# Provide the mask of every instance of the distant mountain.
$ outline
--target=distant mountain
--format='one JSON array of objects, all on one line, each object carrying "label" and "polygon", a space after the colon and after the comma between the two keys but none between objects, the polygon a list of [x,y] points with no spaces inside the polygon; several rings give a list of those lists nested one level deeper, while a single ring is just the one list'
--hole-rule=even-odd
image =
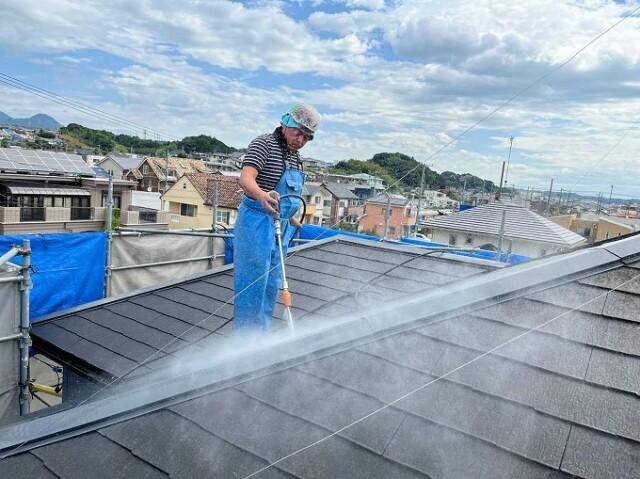
[{"label": "distant mountain", "polygon": [[5,124],[30,128],[42,128],[53,131],[58,131],[62,125],[48,115],[40,113],[28,118],[13,118],[0,111],[0,124]]}]

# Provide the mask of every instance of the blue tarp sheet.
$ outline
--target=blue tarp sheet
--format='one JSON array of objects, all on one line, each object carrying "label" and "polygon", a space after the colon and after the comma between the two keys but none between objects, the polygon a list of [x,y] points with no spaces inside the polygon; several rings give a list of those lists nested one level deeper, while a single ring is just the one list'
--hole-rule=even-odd
[{"label": "blue tarp sheet", "polygon": [[[106,234],[99,232],[87,232],[85,233],[72,233],[0,236],[0,255],[4,254],[14,245],[22,246],[23,239],[30,239],[32,252],[31,261],[34,270],[32,275],[33,287],[30,294],[30,319],[103,298],[104,279],[106,259]],[[15,264],[22,264],[22,256],[16,256],[10,261]]]},{"label": "blue tarp sheet", "polygon": [[[376,241],[380,241],[379,237],[330,229],[312,225],[304,224],[300,234],[300,238],[309,240],[314,239],[325,239],[339,234],[361,238]],[[481,250],[477,250],[474,252],[469,252],[451,251],[451,253],[469,257],[491,261],[495,261],[496,256],[496,252]],[[448,245],[436,243],[409,238],[402,238],[399,242],[421,246],[444,248],[448,248]],[[532,258],[520,255],[501,253],[500,262],[505,262],[513,264],[529,260]]]}]

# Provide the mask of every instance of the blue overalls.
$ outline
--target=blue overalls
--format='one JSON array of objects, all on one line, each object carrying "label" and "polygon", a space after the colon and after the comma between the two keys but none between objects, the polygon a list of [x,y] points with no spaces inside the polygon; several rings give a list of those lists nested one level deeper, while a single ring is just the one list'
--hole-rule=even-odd
[{"label": "blue overalls", "polygon": [[[234,229],[234,290],[235,294],[233,332],[244,331],[248,332],[265,331],[270,327],[278,291],[282,278],[279,249],[277,243],[273,215],[265,210],[260,202],[243,195]],[[301,204],[300,199],[290,197],[281,199],[280,208],[283,254],[285,258],[289,241],[295,232],[295,228],[289,226],[289,220],[298,210]],[[285,163],[285,169],[275,189],[280,195],[291,194],[301,195],[305,175],[300,171],[291,168]]]}]

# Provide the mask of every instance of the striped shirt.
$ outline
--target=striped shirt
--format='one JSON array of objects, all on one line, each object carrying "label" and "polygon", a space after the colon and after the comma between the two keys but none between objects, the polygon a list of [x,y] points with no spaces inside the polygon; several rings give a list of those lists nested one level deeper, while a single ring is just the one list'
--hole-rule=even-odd
[{"label": "striped shirt", "polygon": [[253,166],[258,172],[256,179],[258,186],[264,191],[270,191],[274,190],[284,172],[284,165],[283,158],[287,163],[288,167],[294,169],[302,171],[302,163],[298,152],[289,152],[286,147],[286,142],[282,133],[282,128],[278,127],[273,133],[261,135],[253,140],[249,145],[243,161],[243,166]]}]

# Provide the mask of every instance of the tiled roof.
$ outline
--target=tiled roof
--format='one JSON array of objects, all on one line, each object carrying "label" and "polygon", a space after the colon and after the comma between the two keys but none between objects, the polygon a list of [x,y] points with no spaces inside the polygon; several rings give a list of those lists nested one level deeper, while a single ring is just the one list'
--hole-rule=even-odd
[{"label": "tiled roof", "polygon": [[498,235],[500,231],[503,212],[506,213],[504,234],[506,238],[515,238],[548,243],[554,243],[569,246],[574,246],[586,242],[585,238],[545,218],[530,210],[512,203],[508,204],[496,202],[475,207],[447,216],[438,216],[426,222],[425,226],[441,230],[451,230],[494,235]]},{"label": "tiled roof", "polygon": [[239,178],[235,177],[227,177],[219,174],[207,173],[189,173],[184,175],[191,183],[203,199],[205,205],[211,205],[214,194],[214,190],[216,183],[218,186],[218,202],[219,206],[236,209],[239,207],[242,196],[242,190],[239,184]]},{"label": "tiled roof", "polygon": [[[233,268],[227,267],[199,275],[195,279],[131,294],[119,300],[106,300],[93,307],[86,307],[36,323],[33,327],[35,341],[55,346],[70,345],[58,359],[68,364],[81,361],[104,373],[98,377],[120,376],[137,361],[154,354],[159,358],[167,356],[214,333],[205,343],[230,333],[233,314]],[[353,311],[365,304],[421,289],[447,284],[460,278],[479,273],[493,267],[491,261],[484,266],[473,263],[434,257],[417,248],[391,248],[379,243],[339,236],[328,240],[313,242],[301,248],[287,259],[287,276],[294,300],[293,311],[298,321],[305,321],[305,317],[329,316]],[[282,307],[279,303],[274,316],[282,319]],[[168,349],[161,347],[170,342]]]},{"label": "tiled roof", "polygon": [[[602,245],[481,274],[435,289],[417,284],[413,293],[372,303],[393,277],[402,282],[428,279],[412,262],[389,269],[384,251],[365,244],[349,262],[358,271],[358,258],[386,273],[372,282],[377,288],[363,301],[355,299],[353,280],[367,278],[356,273],[344,276],[339,270],[345,261],[336,243],[322,243],[322,257],[300,258],[299,272],[322,292],[340,296],[341,286],[351,283],[351,289],[336,303],[347,307],[338,322],[315,320],[302,324],[296,337],[274,335],[248,347],[239,342],[217,350],[213,343],[198,361],[191,355],[173,367],[103,391],[98,400],[1,430],[0,449],[11,456],[0,461],[0,477],[25,477],[34,473],[44,477],[217,477],[508,478],[637,478],[640,455],[640,319],[640,235]],[[336,278],[327,284],[314,274]],[[166,306],[150,301],[158,313]],[[73,329],[73,320],[59,327]],[[428,257],[413,258],[420,264]]]},{"label": "tiled roof", "polygon": [[[404,207],[408,204],[410,200],[404,196],[400,195],[390,194],[390,202],[392,206],[400,206]],[[371,203],[382,204],[386,205],[389,201],[389,197],[385,194],[379,194],[367,200],[367,203]]]},{"label": "tiled roof", "polygon": [[206,173],[210,171],[202,161],[198,160],[173,157],[165,158],[151,157],[147,157],[139,163],[138,166],[130,170],[130,174],[134,175],[137,178],[142,178],[143,176],[140,171],[140,167],[145,163],[149,165],[157,178],[161,180],[165,178],[164,172],[166,168],[176,170],[177,178],[187,173]]},{"label": "tiled roof", "polygon": [[349,189],[348,185],[340,183],[334,182],[323,183],[323,185],[331,194],[339,199],[358,199],[358,197]]},{"label": "tiled roof", "polygon": [[129,170],[134,168],[138,166],[143,160],[142,158],[133,158],[126,156],[112,155],[108,155],[97,164],[99,164],[108,159],[112,159],[118,166],[124,170]]}]

